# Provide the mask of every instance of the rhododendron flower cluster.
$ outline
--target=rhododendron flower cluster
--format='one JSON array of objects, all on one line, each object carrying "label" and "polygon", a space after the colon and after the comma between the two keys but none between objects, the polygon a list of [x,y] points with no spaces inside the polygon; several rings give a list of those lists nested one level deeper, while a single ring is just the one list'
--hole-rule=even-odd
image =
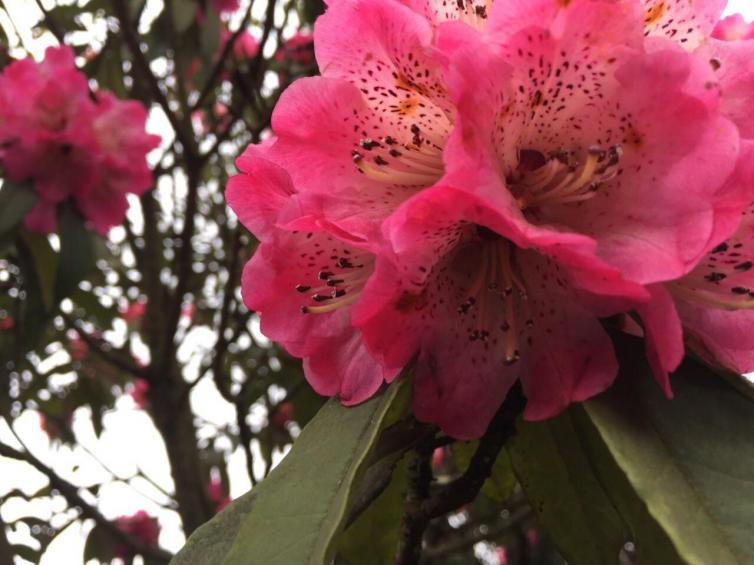
[{"label": "rhododendron flower cluster", "polygon": [[[116,526],[123,531],[147,546],[153,547],[157,546],[161,528],[157,518],[150,516],[145,510],[141,510],[132,515],[119,517],[115,521]],[[124,544],[120,544],[116,550],[116,555],[124,559],[133,557],[132,550]]]},{"label": "rhododendron flower cluster", "polygon": [[321,76],[298,80],[283,93],[272,118],[273,137],[246,150],[237,163],[241,173],[230,181],[225,195],[240,220],[261,242],[243,274],[244,301],[260,315],[263,332],[303,359],[308,380],[320,394],[339,396],[345,405],[362,402],[412,364],[415,415],[459,439],[481,436],[512,385],[520,379],[527,401],[524,417],[543,420],[610,387],[619,369],[604,320],[630,315],[641,322],[649,359],[662,388],[672,396],[669,377],[684,355],[684,338],[710,361],[741,371],[754,371],[753,207],[754,41],[721,41],[712,37],[726,1],[558,0],[333,0],[315,26],[314,43]]},{"label": "rhododendron flower cluster", "polygon": [[159,144],[159,137],[145,134],[146,110],[136,101],[121,101],[108,92],[100,92],[90,96],[86,76],[76,69],[73,52],[69,47],[48,48],[43,62],[37,63],[30,58],[10,63],[0,75],[0,167],[4,176],[16,182],[31,183],[38,197],[37,203],[25,218],[26,228],[46,233],[56,230],[59,205],[71,200],[80,213],[102,235],[122,221],[127,209],[127,194],[142,194],[152,185],[152,178],[145,155]]}]

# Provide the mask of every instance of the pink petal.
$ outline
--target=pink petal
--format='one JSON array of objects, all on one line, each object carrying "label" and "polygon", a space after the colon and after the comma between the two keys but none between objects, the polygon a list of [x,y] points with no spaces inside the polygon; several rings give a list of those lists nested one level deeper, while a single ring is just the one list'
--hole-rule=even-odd
[{"label": "pink petal", "polygon": [[718,22],[712,33],[712,37],[718,39],[726,41],[739,41],[754,38],[754,24],[747,22],[741,14],[733,14]]},{"label": "pink petal", "polygon": [[238,166],[242,174],[232,177],[227,184],[225,195],[228,204],[238,216],[241,223],[255,235],[260,240],[266,239],[275,226],[281,209],[295,192],[289,174],[283,169],[272,163],[261,158],[248,157],[239,159]]},{"label": "pink petal", "polygon": [[334,340],[306,358],[304,364],[306,377],[316,391],[321,394],[330,396],[337,395],[344,405],[351,406],[365,401],[375,394],[385,380],[383,369],[368,352],[364,346],[359,332],[349,328],[348,332]]},{"label": "pink petal", "polygon": [[725,42],[721,41],[711,41],[700,49],[700,55],[718,67],[715,73],[715,79],[720,88],[722,95],[722,103],[721,108],[725,115],[734,121],[739,128],[743,137],[750,139],[754,138],[754,98],[750,95],[754,87],[754,69],[751,64],[754,57],[754,41]]},{"label": "pink petal", "polygon": [[54,232],[57,227],[57,208],[55,204],[40,199],[26,215],[24,219],[24,225],[28,230],[39,233],[46,234]]},{"label": "pink petal", "polygon": [[682,326],[671,294],[661,285],[653,285],[649,287],[653,299],[647,304],[640,306],[638,310],[644,324],[647,356],[651,367],[658,382],[670,399],[673,395],[669,378],[669,374],[678,368],[685,355]]},{"label": "pink petal", "polygon": [[677,1],[671,2],[664,0],[643,0],[645,13],[645,26],[647,35],[665,37],[678,43],[691,52],[705,41],[712,33],[727,4],[727,0]]},{"label": "pink petal", "polygon": [[[554,264],[533,256],[526,263],[523,275],[528,280],[541,279],[542,283],[529,286],[529,299],[535,324],[533,328],[526,366],[526,373],[523,377],[524,392],[528,399],[524,415],[525,419],[536,420],[545,419],[556,415],[571,403],[583,401],[605,390],[617,376],[618,364],[613,351],[612,342],[602,327],[595,315],[581,299],[579,294],[556,283],[559,273]],[[550,277],[543,277],[549,271]]]},{"label": "pink petal", "polygon": [[744,374],[754,372],[754,313],[751,309],[734,311],[710,308],[692,301],[685,301],[678,304],[684,326],[689,336],[690,344],[694,351],[708,363]]}]

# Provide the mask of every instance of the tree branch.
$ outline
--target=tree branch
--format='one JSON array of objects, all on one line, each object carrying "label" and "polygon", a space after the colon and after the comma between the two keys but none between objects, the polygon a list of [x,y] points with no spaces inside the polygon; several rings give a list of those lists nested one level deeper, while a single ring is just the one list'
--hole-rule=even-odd
[{"label": "tree branch", "polygon": [[252,0],[249,5],[243,19],[240,24],[238,29],[234,32],[226,43],[201,92],[193,107],[192,105],[191,112],[195,111],[201,107],[213,89],[224,68],[228,58],[231,53],[236,42],[245,30],[250,19],[254,1]]},{"label": "tree branch", "polygon": [[73,507],[78,507],[83,515],[93,520],[117,540],[130,546],[138,553],[161,563],[168,563],[172,555],[158,547],[149,546],[118,528],[115,523],[110,521],[96,508],[87,503],[80,495],[76,486],[61,478],[51,469],[29,452],[19,451],[0,442],[0,455],[28,463],[47,477],[51,486],[60,492]]},{"label": "tree branch", "polygon": [[61,313],[65,323],[68,328],[74,330],[76,333],[96,355],[100,356],[106,362],[138,378],[145,378],[148,376],[146,372],[135,364],[130,362],[126,359],[119,356],[110,348],[110,344],[104,340],[97,339],[93,336],[78,326],[68,314]]},{"label": "tree branch", "polygon": [[50,31],[61,45],[64,44],[64,33],[51,16],[40,0],[35,0],[38,7],[42,13],[44,21]]},{"label": "tree branch", "polygon": [[396,560],[396,565],[417,565],[421,556],[423,533],[431,520],[444,515],[474,500],[491,472],[495,460],[508,439],[515,432],[515,420],[523,410],[525,401],[519,382],[509,392],[503,404],[494,417],[485,435],[481,438],[477,449],[473,456],[466,472],[457,479],[432,496],[421,498],[407,496],[404,520],[402,526],[401,543]]},{"label": "tree branch", "polygon": [[138,70],[147,84],[153,98],[161,107],[174,130],[186,153],[192,155],[196,153],[195,141],[192,132],[187,131],[180,119],[170,107],[167,97],[163,92],[156,77],[153,73],[141,48],[138,36],[135,32],[129,13],[129,8],[126,0],[112,0],[117,17],[120,22],[120,28],[133,59],[134,65]]}]

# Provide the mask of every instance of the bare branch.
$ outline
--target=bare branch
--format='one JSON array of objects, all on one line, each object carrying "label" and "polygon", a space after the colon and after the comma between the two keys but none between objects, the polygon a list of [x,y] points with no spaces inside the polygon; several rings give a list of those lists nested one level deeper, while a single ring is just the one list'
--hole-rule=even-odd
[{"label": "bare branch", "polygon": [[79,508],[83,516],[93,519],[98,525],[104,529],[117,540],[130,546],[138,553],[159,563],[168,563],[171,558],[171,554],[160,548],[147,545],[140,540],[128,534],[122,530],[114,523],[110,521],[95,507],[87,503],[80,495],[78,487],[61,478],[51,469],[29,452],[20,451],[0,442],[0,455],[28,463],[47,477],[52,487],[57,490],[64,496],[71,506]]}]

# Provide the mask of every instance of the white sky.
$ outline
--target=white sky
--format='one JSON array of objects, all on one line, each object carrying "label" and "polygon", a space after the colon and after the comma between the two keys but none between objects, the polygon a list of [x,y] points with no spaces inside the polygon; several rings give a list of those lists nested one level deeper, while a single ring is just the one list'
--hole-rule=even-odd
[{"label": "white sky", "polygon": [[[108,518],[131,514],[143,509],[159,518],[162,528],[159,545],[172,551],[179,549],[184,541],[178,517],[173,511],[162,507],[165,497],[147,481],[127,479],[140,469],[164,490],[170,491],[172,487],[164,445],[148,416],[136,409],[129,396],[119,400],[114,411],[105,416],[105,431],[99,440],[95,437],[89,414],[84,410],[77,411],[73,426],[78,439],[107,466],[126,479],[103,488],[94,502]],[[50,462],[61,476],[79,484],[93,483],[109,476],[100,464],[82,449],[51,447],[45,433],[40,430],[37,413],[27,412],[16,423],[16,429],[32,452],[43,461]],[[192,405],[198,417],[208,423],[200,428],[200,437],[210,436],[214,427],[231,424],[235,420],[234,408],[220,397],[211,381],[207,379],[195,388],[192,395]],[[83,565],[83,542],[92,524],[76,521],[51,543],[40,565]],[[32,0],[4,0],[23,36],[24,42],[38,58],[46,46],[56,43],[48,34],[33,38],[30,30],[41,16]],[[22,463],[0,457],[0,494],[19,487],[31,494],[46,484],[44,476]],[[3,520],[7,522],[19,516],[34,514],[47,520],[65,506],[62,500],[53,500],[50,504],[38,503],[32,505],[19,499],[11,499],[0,510]],[[245,470],[244,456],[239,450],[230,456],[231,496],[236,497],[247,491],[250,486]],[[754,2],[750,0],[730,0],[728,13],[741,12],[749,19],[754,19]],[[150,129],[163,135],[167,128],[163,116],[155,115],[150,122]],[[198,334],[187,338],[186,343],[205,344],[214,337]],[[5,422],[0,421],[0,440],[14,443]],[[150,9],[159,9],[162,0],[149,0]],[[257,2],[255,11],[262,15],[265,3]],[[0,12],[0,25],[9,30],[9,25]],[[20,541],[28,537],[11,535],[11,541]],[[261,465],[258,446],[254,446],[257,462]],[[252,414],[255,420],[263,419],[265,414]],[[20,559],[16,563],[29,563]]]}]

